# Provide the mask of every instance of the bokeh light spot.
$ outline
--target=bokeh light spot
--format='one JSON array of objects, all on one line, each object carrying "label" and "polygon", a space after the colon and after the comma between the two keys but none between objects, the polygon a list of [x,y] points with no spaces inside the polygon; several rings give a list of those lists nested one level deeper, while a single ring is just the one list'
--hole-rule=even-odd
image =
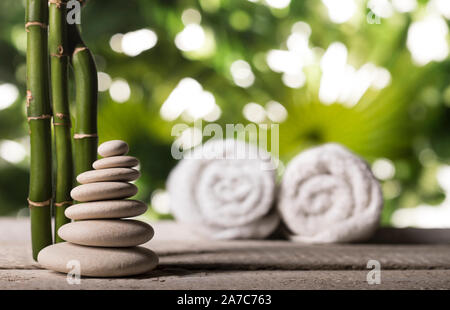
[{"label": "bokeh light spot", "polygon": [[18,89],[14,84],[6,83],[4,84],[0,84],[0,110],[6,109],[7,108],[11,106],[17,99],[19,95],[19,93]]},{"label": "bokeh light spot", "polygon": [[109,92],[112,99],[117,102],[120,103],[126,102],[130,97],[131,92],[129,84],[124,80],[120,79],[113,81],[109,89]]}]

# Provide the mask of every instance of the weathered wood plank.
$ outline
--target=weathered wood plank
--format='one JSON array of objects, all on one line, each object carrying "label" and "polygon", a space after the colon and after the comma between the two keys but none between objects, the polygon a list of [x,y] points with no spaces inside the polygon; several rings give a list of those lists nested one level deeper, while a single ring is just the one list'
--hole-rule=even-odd
[{"label": "weathered wood plank", "polygon": [[[161,257],[161,266],[171,268],[182,268],[194,270],[206,269],[211,270],[278,270],[366,270],[367,261],[372,259],[377,260],[381,263],[383,269],[450,269],[450,244],[428,245],[430,244],[412,245],[348,244],[336,245],[303,245],[283,240],[249,241],[220,241],[202,240],[190,235],[179,226],[173,223],[160,222],[154,223],[156,234],[154,239],[144,245],[156,251]],[[17,227],[22,225],[23,231],[27,230],[27,221],[12,221],[0,227],[0,236],[5,239],[0,242],[0,269],[34,269],[38,268],[37,264],[32,260],[29,242],[29,236],[6,241],[5,235],[9,235],[14,230],[11,226]]]},{"label": "weathered wood plank", "polygon": [[[191,234],[183,227],[171,222],[162,222],[154,223],[156,237],[145,245],[155,250],[160,256],[160,264],[157,270],[141,277],[114,279],[102,279],[82,278],[82,285],[68,285],[65,275],[41,269],[31,258],[28,220],[0,219],[0,289],[127,289],[317,289],[450,289],[450,244],[386,244],[353,244],[310,246],[282,240],[250,241],[217,241],[203,240]],[[379,285],[368,285],[366,281],[368,260],[378,260],[381,264],[383,282]]]},{"label": "weathered wood plank", "polygon": [[[205,269],[212,270],[341,270],[364,270],[369,260],[379,260],[383,269],[450,269],[450,245],[371,245],[363,244],[310,246],[297,244],[285,241],[223,241],[219,242],[205,241],[153,240],[144,245],[156,251],[160,256],[160,266],[174,268],[183,268],[193,270]],[[0,269],[37,269],[37,264],[32,261],[29,249],[29,244],[23,243],[18,245],[6,244],[1,245],[0,264]]]},{"label": "weathered wood plank", "polygon": [[102,279],[82,278],[79,285],[68,285],[65,275],[43,270],[0,270],[0,289],[89,289],[129,289],[133,290],[144,289],[212,289],[222,290],[228,289],[356,289],[450,289],[450,270],[389,270],[381,272],[381,284],[369,285],[366,280],[367,271],[282,271],[278,270],[254,271],[227,271],[219,272],[215,271],[172,269],[162,269],[147,275],[136,278]]},{"label": "weathered wood plank", "polygon": [[450,246],[444,245],[396,246],[382,245],[334,245],[312,246],[299,245],[284,241],[235,241],[231,242],[214,243],[206,242],[199,245],[189,244],[172,243],[172,251],[163,251],[164,246],[156,241],[153,247],[161,256],[161,265],[168,267],[179,267],[188,269],[229,270],[255,270],[268,269],[277,270],[365,270],[369,260],[378,260],[384,269],[450,269]]},{"label": "weathered wood plank", "polygon": [[369,240],[369,243],[387,244],[450,244],[450,229],[430,229],[408,228],[401,229],[397,228],[379,228],[375,233],[371,240]]}]

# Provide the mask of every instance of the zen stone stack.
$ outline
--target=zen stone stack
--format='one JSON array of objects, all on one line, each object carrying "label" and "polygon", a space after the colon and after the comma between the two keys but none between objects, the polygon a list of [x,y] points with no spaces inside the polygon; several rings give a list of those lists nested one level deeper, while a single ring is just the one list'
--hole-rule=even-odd
[{"label": "zen stone stack", "polygon": [[59,236],[67,242],[55,244],[44,249],[38,254],[38,262],[45,268],[61,272],[69,272],[73,265],[70,261],[79,261],[81,275],[87,276],[104,277],[127,276],[144,273],[155,268],[158,262],[158,256],[149,249],[137,246],[150,240],[154,234],[153,227],[141,221],[130,219],[124,219],[142,214],[147,210],[147,206],[139,200],[126,199],[137,194],[137,187],[129,182],[137,179],[140,175],[138,170],[132,169],[140,162],[134,157],[126,155],[129,149],[127,143],[118,139],[101,144],[98,149],[99,155],[103,157],[92,164],[94,169],[78,175],[77,180],[80,184],[72,190],[71,195],[74,200],[81,202],[66,209],[65,213],[67,217],[75,221],[61,227],[58,231]]}]

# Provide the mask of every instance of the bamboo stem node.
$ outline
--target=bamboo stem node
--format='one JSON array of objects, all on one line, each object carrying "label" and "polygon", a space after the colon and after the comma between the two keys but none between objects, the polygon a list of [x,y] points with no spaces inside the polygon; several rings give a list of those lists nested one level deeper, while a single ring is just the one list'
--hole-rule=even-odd
[{"label": "bamboo stem node", "polygon": [[56,118],[62,120],[66,119],[68,121],[66,122],[53,122],[53,125],[58,126],[66,126],[71,127],[71,121],[70,116],[69,114],[61,113],[55,113],[55,116],[53,119],[54,121],[56,116]]},{"label": "bamboo stem node", "polygon": [[30,32],[29,31],[28,27],[33,26],[39,26],[43,29],[46,29],[47,28],[47,24],[41,22],[35,21],[31,21],[33,22],[28,22],[25,24],[25,28],[26,32]]},{"label": "bamboo stem node", "polygon": [[31,102],[33,99],[33,98],[32,94],[30,90],[27,90],[26,99],[26,105],[27,109],[29,107]]},{"label": "bamboo stem node", "polygon": [[39,202],[31,201],[28,197],[27,200],[30,208],[31,207],[45,207],[50,206],[52,200],[51,198],[45,201]]},{"label": "bamboo stem node", "polygon": [[27,119],[28,121],[35,120],[50,119],[51,117],[51,115],[47,114],[43,114],[45,115],[35,116],[31,116],[27,117]]},{"label": "bamboo stem node", "polygon": [[64,123],[62,122],[54,122],[53,125],[56,126],[64,126],[71,127],[71,123],[69,122]]},{"label": "bamboo stem node", "polygon": [[65,5],[67,4],[61,0],[49,0],[48,3],[49,5],[54,4],[55,4],[57,8],[61,8],[64,4]]},{"label": "bamboo stem node", "polygon": [[60,119],[70,119],[70,116],[68,114],[60,113],[56,113],[55,116]]},{"label": "bamboo stem node", "polygon": [[88,48],[84,46],[85,47],[78,47],[74,49],[73,54],[74,55],[75,55],[79,52],[86,50],[88,50]]},{"label": "bamboo stem node", "polygon": [[51,53],[50,56],[55,57],[59,57],[57,58],[63,57],[67,57],[70,55],[64,54],[64,49],[62,45],[58,45],[57,50],[59,51],[55,54],[56,53]]},{"label": "bamboo stem node", "polygon": [[73,138],[76,139],[93,138],[97,138],[98,136],[98,134],[94,133],[92,134],[74,134]]},{"label": "bamboo stem node", "polygon": [[56,207],[60,207],[69,206],[73,204],[73,200],[67,200],[69,201],[55,202],[54,205]]}]

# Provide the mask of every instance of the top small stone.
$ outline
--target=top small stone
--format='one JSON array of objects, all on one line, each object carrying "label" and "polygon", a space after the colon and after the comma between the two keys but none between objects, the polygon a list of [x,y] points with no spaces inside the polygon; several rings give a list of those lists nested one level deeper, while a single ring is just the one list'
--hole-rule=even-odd
[{"label": "top small stone", "polygon": [[111,140],[101,144],[98,148],[98,154],[103,157],[119,156],[128,154],[129,148],[129,147],[127,143],[121,140]]}]

